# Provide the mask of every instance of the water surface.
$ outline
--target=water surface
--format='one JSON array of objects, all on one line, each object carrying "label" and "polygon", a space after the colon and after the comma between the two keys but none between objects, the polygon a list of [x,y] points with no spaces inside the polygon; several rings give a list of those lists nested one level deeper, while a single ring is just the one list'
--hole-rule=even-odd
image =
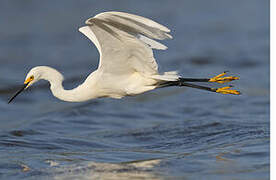
[{"label": "water surface", "polygon": [[[78,1],[69,0],[53,1],[14,1],[2,0],[0,8],[0,105],[1,110],[0,143],[0,179],[92,179],[109,179],[243,179],[269,179],[269,102],[269,1],[248,0],[235,2],[223,0],[199,1],[94,1],[90,0]],[[137,96],[124,98],[120,100],[108,99],[98,99],[83,103],[73,103],[61,102],[52,96],[46,82],[40,82],[21,95],[12,103],[7,106],[7,101],[24,79],[27,72],[31,67],[39,65],[48,65],[56,68],[62,72],[66,79],[64,86],[69,89],[75,87],[84,80],[87,75],[97,68],[98,60],[98,53],[95,47],[76,30],[84,24],[86,19],[98,13],[111,10],[125,11],[149,17],[169,27],[174,39],[163,42],[170,48],[165,51],[155,51],[155,56],[160,66],[160,71],[177,70],[186,77],[210,77],[226,70],[241,77],[239,81],[231,83],[244,94],[240,96],[223,95],[186,88],[174,88],[160,89]]]}]

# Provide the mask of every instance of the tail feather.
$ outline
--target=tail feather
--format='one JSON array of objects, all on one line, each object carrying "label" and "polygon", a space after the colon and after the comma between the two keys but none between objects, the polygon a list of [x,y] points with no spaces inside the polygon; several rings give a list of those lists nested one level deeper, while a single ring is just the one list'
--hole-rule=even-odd
[{"label": "tail feather", "polygon": [[150,76],[154,79],[155,79],[168,82],[172,81],[175,82],[179,80],[180,76],[177,71],[169,71],[171,72],[166,72],[162,75],[156,75]]}]

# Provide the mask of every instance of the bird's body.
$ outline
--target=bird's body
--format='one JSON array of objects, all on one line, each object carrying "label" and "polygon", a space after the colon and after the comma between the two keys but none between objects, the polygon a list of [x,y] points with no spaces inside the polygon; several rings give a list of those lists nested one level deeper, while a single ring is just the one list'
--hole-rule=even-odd
[{"label": "bird's body", "polygon": [[238,79],[237,77],[221,77],[222,75],[209,79],[198,79],[182,78],[174,71],[161,74],[158,71],[158,64],[154,58],[152,49],[164,50],[168,47],[152,39],[163,40],[173,38],[169,33],[171,31],[166,27],[151,20],[140,16],[121,12],[105,12],[99,14],[94,17],[87,20],[85,26],[80,28],[79,31],[89,38],[96,46],[100,55],[100,62],[97,70],[90,74],[82,84],[71,90],[64,90],[62,85],[63,75],[53,68],[46,66],[39,66],[32,68],[26,77],[23,88],[14,96],[11,98],[10,102],[24,89],[41,79],[46,80],[50,82],[50,88],[54,96],[64,101],[79,102],[101,97],[121,98],[127,96],[140,94],[154,89],[159,87],[170,86],[187,86],[225,94],[239,94],[239,91],[225,89],[217,88],[209,88],[185,83],[197,81],[206,82],[218,82],[222,83]]}]

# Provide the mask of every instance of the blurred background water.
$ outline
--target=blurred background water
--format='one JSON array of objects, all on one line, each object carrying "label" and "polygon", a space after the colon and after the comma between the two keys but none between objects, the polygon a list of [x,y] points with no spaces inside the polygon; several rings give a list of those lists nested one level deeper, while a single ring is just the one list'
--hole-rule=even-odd
[{"label": "blurred background water", "polygon": [[[269,144],[270,140],[269,129],[269,0],[248,0],[239,1],[213,0],[136,1],[120,0],[113,1],[79,0],[40,1],[32,0],[1,0],[0,7],[0,123],[0,179],[7,179],[131,179],[269,179]],[[226,70],[242,78],[233,84],[244,94],[240,96],[223,95],[187,88],[170,88],[157,90],[135,97],[128,97],[120,100],[108,99],[98,99],[83,103],[75,103],[61,102],[53,97],[46,82],[40,82],[22,94],[12,103],[7,106],[7,100],[23,82],[26,74],[33,66],[42,65],[51,66],[61,71],[66,79],[64,86],[68,89],[75,87],[97,68],[99,55],[94,45],[76,30],[83,25],[85,20],[101,12],[110,10],[127,12],[148,17],[170,28],[174,39],[163,42],[170,48],[165,51],[154,51],[161,71],[177,70],[185,77],[211,77]]]}]

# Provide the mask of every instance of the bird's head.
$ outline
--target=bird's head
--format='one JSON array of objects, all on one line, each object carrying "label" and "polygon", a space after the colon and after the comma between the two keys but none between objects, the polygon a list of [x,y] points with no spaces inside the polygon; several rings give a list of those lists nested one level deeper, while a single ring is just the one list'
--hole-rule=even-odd
[{"label": "bird's head", "polygon": [[40,80],[43,74],[43,71],[40,66],[36,67],[35,67],[30,70],[27,75],[25,79],[24,84],[27,87],[23,88],[26,89],[30,86],[36,82]]},{"label": "bird's head", "polygon": [[43,71],[43,70],[42,66],[37,66],[39,67],[35,67],[30,70],[27,75],[25,79],[24,84],[11,98],[8,103],[9,103],[18,95],[33,84],[41,79],[42,79]]}]

